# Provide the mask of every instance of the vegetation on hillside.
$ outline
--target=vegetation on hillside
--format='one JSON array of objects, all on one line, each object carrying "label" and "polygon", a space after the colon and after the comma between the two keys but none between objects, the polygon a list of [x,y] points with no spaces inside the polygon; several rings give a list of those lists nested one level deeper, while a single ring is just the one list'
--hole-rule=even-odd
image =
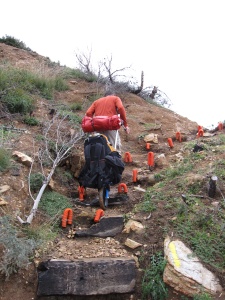
[{"label": "vegetation on hillside", "polygon": [[[114,70],[112,66],[113,59],[112,56],[97,63],[97,67],[92,67],[92,52],[90,49],[89,53],[76,53],[76,58],[79,66],[77,69],[73,69],[65,67],[63,69],[63,77],[68,78],[70,77],[83,79],[89,82],[96,82],[102,85],[103,84],[105,85],[105,89],[110,90],[114,93],[119,93],[128,92],[132,93],[137,94],[142,98],[147,101],[154,104],[159,105],[166,107],[170,107],[171,101],[165,93],[161,91],[158,87],[154,86],[144,87],[144,73],[142,70],[140,84],[138,84],[138,81],[129,75],[130,76],[126,75],[126,71],[130,69],[130,67],[123,67],[119,69]],[[31,49],[26,46],[25,43],[14,37],[6,35],[5,37],[0,38],[0,43],[4,43],[8,45],[13,46],[20,49],[31,51]],[[52,84],[48,95],[47,89],[44,89],[43,97],[47,97],[47,99],[51,99],[52,95]],[[60,87],[63,82],[60,82]],[[57,79],[60,80],[60,77]],[[53,82],[53,86],[55,85]]]},{"label": "vegetation on hillside", "polygon": [[1,38],[0,39],[0,43],[4,43],[10,46],[14,46],[13,47],[29,51],[30,51],[32,50],[28,47],[26,45],[23,41],[21,41],[18,39],[8,35],[6,35]]},{"label": "vegetation on hillside", "polygon": [[[185,242],[208,268],[222,275],[225,267],[225,199],[221,191],[225,179],[224,158],[219,158],[224,153],[225,145],[224,134],[207,140],[201,140],[204,149],[200,152],[192,152],[196,142],[185,142],[183,148],[184,158],[154,175],[157,183],[147,189],[143,201],[135,207],[134,211],[151,213],[156,211],[165,210],[170,217],[165,225],[165,220],[158,220],[158,225],[161,229],[164,236],[171,234]],[[65,79],[78,78],[83,80],[99,82],[99,75],[83,70],[73,70],[65,67],[61,72],[49,77],[30,71],[18,69],[12,66],[1,64],[0,69],[0,101],[1,117],[15,116],[23,116],[23,122],[32,126],[38,126],[43,125],[42,120],[35,119],[32,115],[38,96],[54,103],[54,92],[59,91],[65,91],[69,88]],[[61,195],[47,190],[43,195],[40,209],[47,218],[46,224],[35,225],[28,228],[21,228],[5,216],[0,217],[0,246],[2,250],[0,261],[0,272],[8,278],[11,274],[28,265],[33,258],[35,249],[43,249],[50,240],[54,240],[60,230],[58,225],[61,217],[62,210],[70,205],[69,199]],[[145,273],[142,283],[142,289],[143,299],[148,299],[149,295],[153,299],[167,299],[167,290],[162,280],[162,275],[165,264],[162,253],[155,253],[149,258],[149,252],[146,257],[142,257]],[[50,161],[54,161],[53,157],[57,156],[57,149],[61,149],[59,141],[54,142],[54,132],[49,139],[43,136],[35,136],[35,140],[39,145],[48,144],[42,160],[42,168],[49,167]],[[8,144],[7,132],[0,126],[0,172],[7,172],[11,166],[11,149]],[[77,129],[76,125],[80,123],[80,118],[77,112],[82,108],[78,105],[64,107],[57,112],[59,120],[66,119],[66,125]],[[46,178],[43,173],[37,173],[30,175],[30,188],[33,193],[37,193],[41,187],[43,182]],[[218,179],[216,202],[207,195],[207,184],[214,173]],[[23,43],[6,35],[0,42],[29,51]],[[114,82],[114,88],[129,90],[130,86],[125,83]],[[210,295],[204,294],[193,299],[210,299]],[[187,180],[194,174],[200,175],[193,180]],[[104,77],[103,83],[107,89],[109,83]],[[155,100],[146,92],[149,101]],[[11,249],[10,253],[7,249]],[[225,282],[221,283],[225,286]]]}]

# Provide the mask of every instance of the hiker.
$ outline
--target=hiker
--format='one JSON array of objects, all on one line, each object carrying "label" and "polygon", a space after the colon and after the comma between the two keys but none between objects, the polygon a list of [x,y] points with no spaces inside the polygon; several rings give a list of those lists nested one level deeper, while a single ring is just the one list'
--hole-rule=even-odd
[{"label": "hiker", "polygon": [[[123,122],[124,129],[128,135],[130,131],[127,122],[125,109],[120,98],[109,92],[106,92],[104,96],[104,97],[98,99],[93,102],[86,112],[86,116],[90,117],[97,116],[106,116],[110,117],[114,115],[120,114],[120,117]],[[109,130],[105,131],[101,131],[101,133],[105,135],[113,146],[114,146],[119,153],[121,150],[121,142],[119,134],[120,133],[116,131],[118,130]],[[116,139],[117,141],[116,145],[115,146]]]}]

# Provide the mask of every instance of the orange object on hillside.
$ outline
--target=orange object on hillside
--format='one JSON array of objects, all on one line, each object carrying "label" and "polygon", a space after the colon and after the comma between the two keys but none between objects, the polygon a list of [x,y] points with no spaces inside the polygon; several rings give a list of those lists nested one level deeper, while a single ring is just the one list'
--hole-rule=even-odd
[{"label": "orange object on hillside", "polygon": [[95,222],[99,222],[99,220],[100,220],[103,215],[104,217],[104,211],[102,209],[98,209],[95,214],[94,221]]},{"label": "orange object on hillside", "polygon": [[121,192],[127,193],[128,191],[127,185],[124,183],[120,183],[118,187],[118,193],[123,193]]},{"label": "orange object on hillside", "polygon": [[124,161],[127,162],[132,162],[132,158],[130,153],[129,152],[125,152],[124,157]]},{"label": "orange object on hillside", "polygon": [[71,225],[73,220],[73,212],[71,208],[66,208],[63,213],[62,218],[62,227],[64,227],[64,229],[67,225],[67,224]]},{"label": "orange object on hillside", "polygon": [[168,144],[170,148],[173,148],[174,147],[173,143],[172,138],[168,138]]}]

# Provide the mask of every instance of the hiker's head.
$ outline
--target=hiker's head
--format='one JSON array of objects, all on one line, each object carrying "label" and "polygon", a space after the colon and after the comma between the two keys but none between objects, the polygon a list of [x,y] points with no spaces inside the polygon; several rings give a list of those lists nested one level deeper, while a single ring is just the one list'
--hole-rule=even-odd
[{"label": "hiker's head", "polygon": [[105,97],[110,95],[114,95],[114,94],[111,90],[107,90],[104,95]]}]

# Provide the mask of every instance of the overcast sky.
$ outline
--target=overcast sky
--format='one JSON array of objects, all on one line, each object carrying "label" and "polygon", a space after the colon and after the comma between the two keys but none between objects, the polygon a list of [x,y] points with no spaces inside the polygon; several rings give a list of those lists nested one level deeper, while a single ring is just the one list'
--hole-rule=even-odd
[{"label": "overcast sky", "polygon": [[217,126],[218,122],[225,120],[224,101],[225,45],[224,39],[225,21],[223,0],[84,0],[1,0],[0,37],[7,35],[12,36],[22,41],[31,49],[41,55],[49,57],[53,61],[72,67],[77,67],[75,54],[79,50],[87,53],[87,49],[91,49],[94,56],[99,60],[112,55],[113,61],[112,68],[121,68],[130,66],[138,80],[143,69],[145,75],[144,80],[145,87],[155,85],[169,97],[173,104],[171,109],[183,116],[195,121],[200,125],[211,128],[211,125]]}]

